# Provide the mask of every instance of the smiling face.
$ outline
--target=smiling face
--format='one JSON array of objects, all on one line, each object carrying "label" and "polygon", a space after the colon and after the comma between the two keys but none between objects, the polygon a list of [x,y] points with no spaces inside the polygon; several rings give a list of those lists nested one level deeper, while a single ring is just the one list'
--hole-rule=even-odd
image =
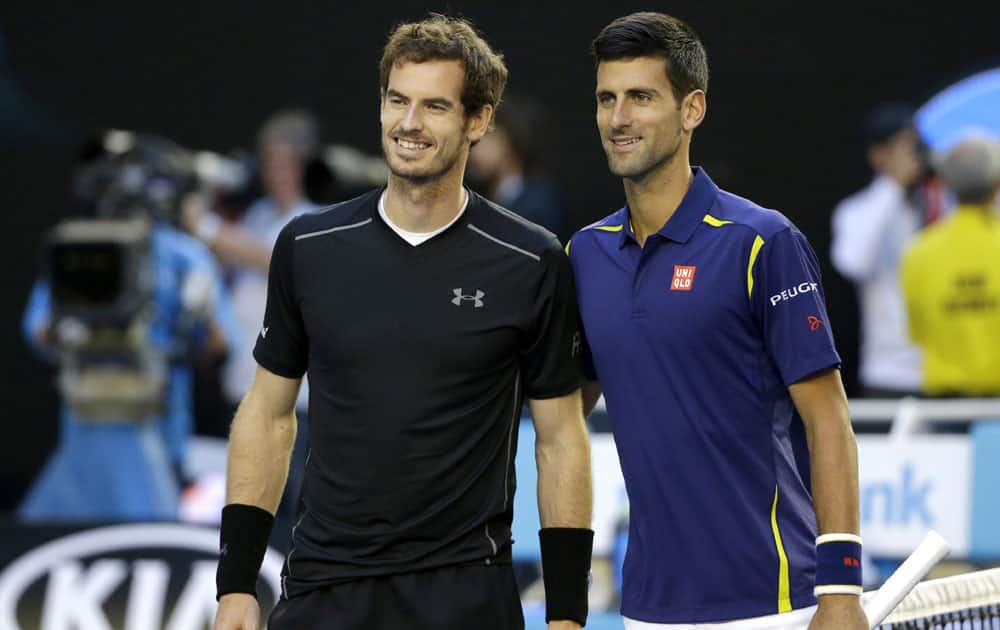
[{"label": "smiling face", "polygon": [[623,178],[639,179],[670,164],[680,151],[688,151],[691,131],[701,122],[705,112],[704,92],[697,90],[688,94],[679,104],[675,97],[666,70],[666,62],[662,57],[650,57],[602,61],[598,66],[596,95],[598,128],[611,172]]},{"label": "smiling face", "polygon": [[470,145],[481,138],[486,131],[493,108],[486,104],[479,112],[466,113],[461,100],[464,78],[464,71],[461,62],[450,60],[434,60],[420,63],[402,62],[393,66],[381,102],[382,148],[392,175],[420,183],[432,182],[454,173],[461,179]]}]

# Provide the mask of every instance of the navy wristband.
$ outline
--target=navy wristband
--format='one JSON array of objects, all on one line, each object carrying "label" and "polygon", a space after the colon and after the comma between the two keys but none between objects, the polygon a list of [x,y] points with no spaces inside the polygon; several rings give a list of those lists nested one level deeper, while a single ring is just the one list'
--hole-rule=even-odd
[{"label": "navy wristband", "polygon": [[572,620],[584,627],[588,612],[588,594],[590,575],[590,566],[594,533],[591,529],[577,528],[542,528],[539,533],[542,562],[542,569],[546,598],[546,622],[557,620]]},{"label": "navy wristband", "polygon": [[230,504],[223,507],[220,534],[220,556],[216,579],[217,583],[217,600],[228,593],[247,593],[256,597],[256,585],[260,568],[263,561],[274,520],[274,516],[267,511],[256,506],[239,504]]},{"label": "navy wristband", "polygon": [[862,595],[862,569],[861,565],[862,539],[855,534],[823,534],[816,539],[817,560],[814,596],[838,594],[853,595]]}]

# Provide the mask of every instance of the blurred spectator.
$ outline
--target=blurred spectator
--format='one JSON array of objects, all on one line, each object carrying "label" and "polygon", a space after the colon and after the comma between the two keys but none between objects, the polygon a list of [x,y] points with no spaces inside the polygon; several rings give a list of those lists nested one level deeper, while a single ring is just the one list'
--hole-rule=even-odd
[{"label": "blurred spectator", "polygon": [[910,336],[924,351],[924,392],[937,396],[1000,396],[1000,222],[997,217],[996,199],[1000,184],[1000,147],[995,139],[972,138],[958,144],[943,157],[937,170],[959,203],[955,213],[919,235],[905,255],[902,265],[902,278],[908,312]]},{"label": "blurred spectator", "polygon": [[469,160],[470,177],[481,189],[487,198],[516,212],[525,218],[547,228],[564,241],[567,237],[567,214],[557,185],[545,170],[543,155],[546,119],[544,109],[540,103],[526,96],[507,95],[497,109],[495,117],[495,128],[472,149]]},{"label": "blurred spectator", "polygon": [[[58,447],[19,509],[21,518],[32,521],[167,520],[177,519],[178,491],[184,482],[187,444],[192,430],[192,363],[195,357],[235,350],[240,335],[213,256],[201,243],[170,225],[184,184],[168,166],[174,159],[173,145],[164,141],[119,134],[119,153],[96,160],[80,177],[91,185],[100,218],[59,224],[61,254],[50,248],[46,278],[35,283],[23,320],[23,330],[31,346],[43,356],[59,362],[62,409]],[[125,267],[131,263],[149,272],[129,274]],[[108,247],[120,247],[109,257]],[[121,308],[127,301],[135,308]]]},{"label": "blurred spectator", "polygon": [[[319,147],[318,125],[312,115],[302,110],[285,110],[276,113],[266,120],[257,135],[257,149],[261,166],[261,181],[266,195],[251,204],[237,224],[227,223],[196,200],[186,206],[184,220],[187,228],[208,244],[232,274],[231,293],[237,316],[246,336],[243,340],[246,350],[229,356],[222,373],[223,393],[233,411],[250,387],[257,366],[250,350],[261,329],[265,309],[268,266],[273,247],[282,228],[295,217],[318,207],[307,198],[305,190],[306,168],[316,155]],[[307,434],[308,382],[303,380],[297,404],[299,430],[282,508],[286,516],[295,510],[304,462]]]},{"label": "blurred spectator", "polygon": [[854,282],[858,289],[862,340],[859,378],[866,397],[896,397],[919,392],[921,380],[919,351],[909,340],[906,331],[905,309],[899,284],[898,271],[899,260],[905,248],[924,223],[916,189],[926,173],[921,141],[913,122],[913,110],[904,105],[885,104],[871,113],[866,125],[867,159],[876,176],[867,187],[840,202],[833,214],[832,262],[839,272]]}]

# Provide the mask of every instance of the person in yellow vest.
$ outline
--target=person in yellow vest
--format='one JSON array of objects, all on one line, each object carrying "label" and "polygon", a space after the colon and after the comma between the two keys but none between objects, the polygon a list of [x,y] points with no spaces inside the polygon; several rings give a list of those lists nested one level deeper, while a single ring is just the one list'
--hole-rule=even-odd
[{"label": "person in yellow vest", "polygon": [[924,351],[924,393],[935,396],[1000,396],[1000,220],[996,203],[1000,182],[1000,143],[988,138],[970,138],[958,144],[945,155],[937,169],[959,204],[953,215],[927,229],[917,237],[904,256],[901,275],[908,312],[908,325],[911,337]]}]

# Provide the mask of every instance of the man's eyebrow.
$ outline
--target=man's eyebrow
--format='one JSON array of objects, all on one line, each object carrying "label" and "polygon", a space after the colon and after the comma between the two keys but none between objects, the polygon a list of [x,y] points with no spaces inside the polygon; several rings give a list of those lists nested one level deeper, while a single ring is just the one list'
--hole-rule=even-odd
[{"label": "man's eyebrow", "polygon": [[434,97],[432,98],[425,99],[421,102],[428,104],[443,105],[450,107],[454,105],[453,101],[445,97]]},{"label": "man's eyebrow", "polygon": [[[444,97],[431,97],[424,99],[420,99],[420,102],[424,104],[437,105],[445,106],[451,108],[455,106],[455,102],[448,98]],[[407,101],[413,100],[411,98],[401,93],[394,89],[388,88],[385,95],[388,97],[400,98]]]},{"label": "man's eyebrow", "polygon": [[633,95],[640,93],[645,93],[653,95],[659,95],[659,90],[651,87],[637,86],[639,87],[630,88],[626,90],[626,94]]}]

